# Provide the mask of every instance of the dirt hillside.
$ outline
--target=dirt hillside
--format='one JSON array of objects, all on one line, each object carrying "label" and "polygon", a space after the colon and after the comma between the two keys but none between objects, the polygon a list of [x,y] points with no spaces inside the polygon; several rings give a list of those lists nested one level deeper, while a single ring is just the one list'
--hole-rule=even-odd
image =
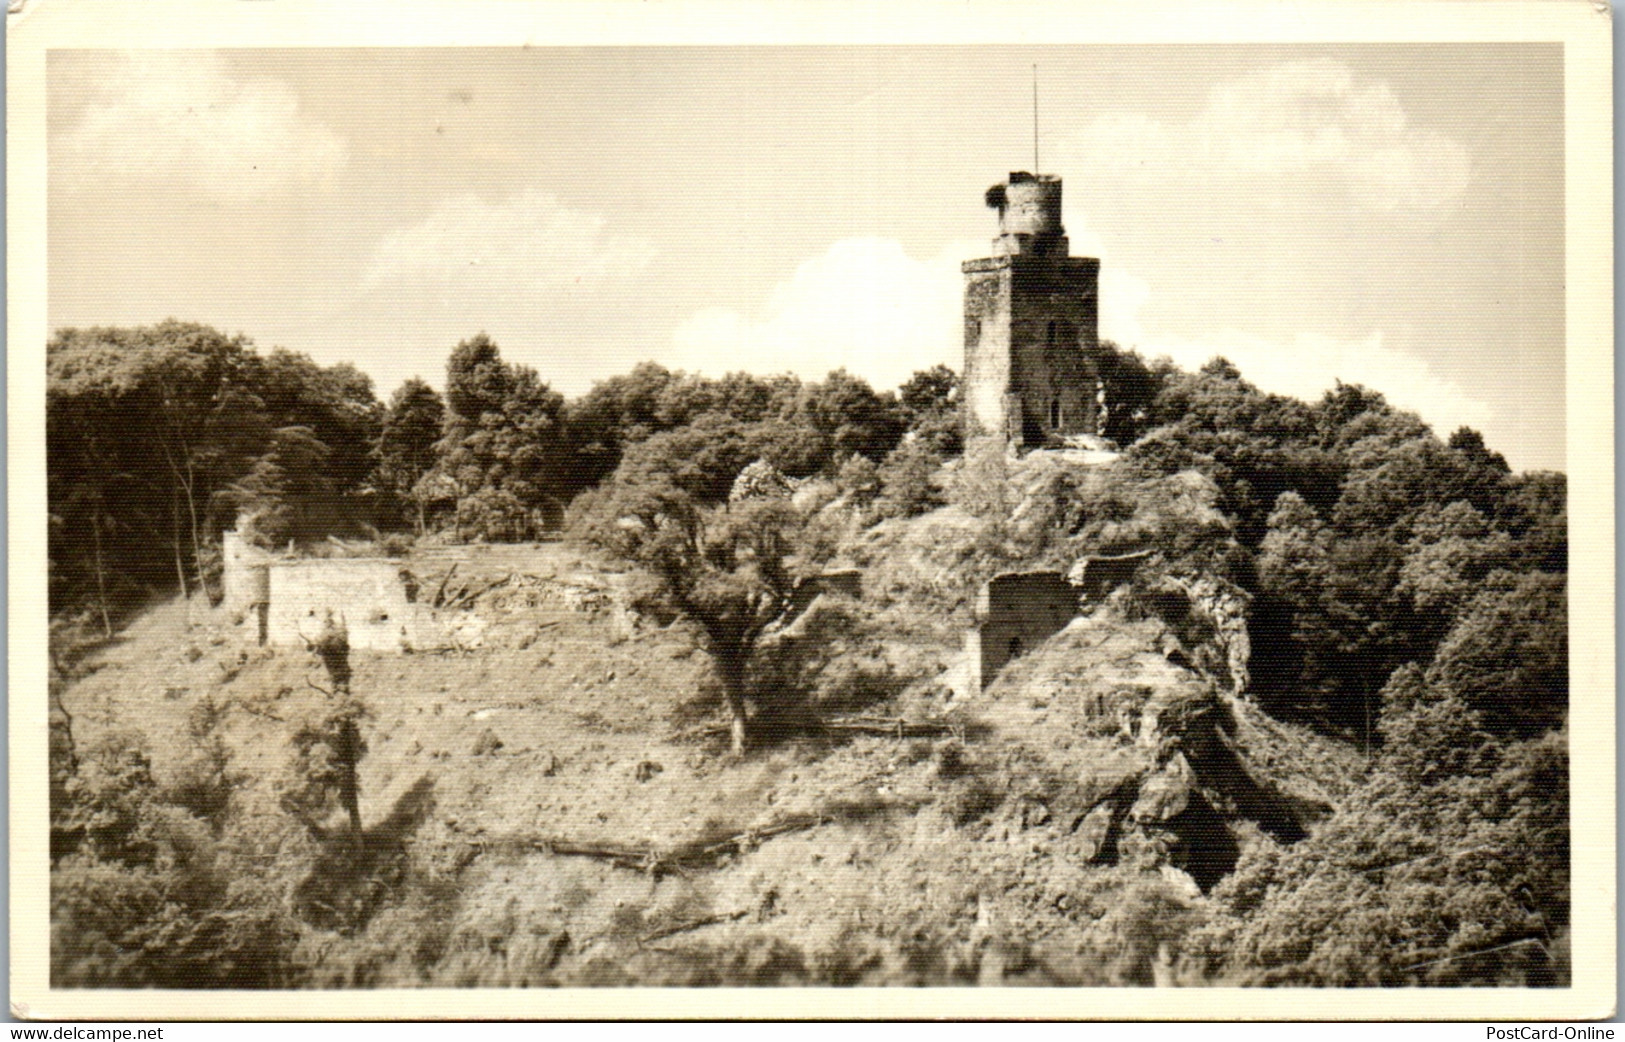
[{"label": "dirt hillside", "polygon": [[[848,652],[893,686],[858,716],[907,722],[895,733],[843,730],[801,735],[731,759],[706,694],[707,661],[683,626],[627,616],[613,595],[625,578],[555,546],[463,553],[459,581],[511,577],[469,607],[480,618],[474,647],[431,655],[352,651],[353,690],[366,704],[360,802],[372,857],[366,880],[333,881],[317,862],[288,892],[299,923],[298,958],[313,986],[716,984],[1150,983],[1179,976],[1160,942],[1206,915],[1206,891],[1234,864],[1239,844],[1291,842],[1335,804],[1354,766],[1335,748],[1263,718],[1169,655],[1166,626],[1100,608],[1013,665],[985,692],[955,691],[956,627],[922,627]],[[202,705],[239,781],[231,799],[274,814],[276,780],[290,757],[288,722],[322,695],[320,668],[302,649],[245,647],[230,619],[175,601],[156,608],[83,662],[60,698],[81,748],[116,730],[143,738],[159,784],[186,771]],[[867,585],[856,609],[881,618],[890,593]],[[432,577],[448,560],[424,554],[413,565]]]}]

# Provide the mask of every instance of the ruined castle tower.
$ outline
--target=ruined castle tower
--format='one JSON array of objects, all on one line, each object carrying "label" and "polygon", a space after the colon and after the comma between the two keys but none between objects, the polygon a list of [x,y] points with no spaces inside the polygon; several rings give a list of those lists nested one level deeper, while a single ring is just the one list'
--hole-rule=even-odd
[{"label": "ruined castle tower", "polygon": [[999,211],[999,232],[990,257],[964,262],[965,294],[964,434],[968,443],[974,436],[1001,436],[1016,449],[1038,448],[1069,434],[1097,434],[1098,259],[1070,256],[1062,221],[1062,183],[1059,177],[1016,172],[986,192],[987,205]]}]

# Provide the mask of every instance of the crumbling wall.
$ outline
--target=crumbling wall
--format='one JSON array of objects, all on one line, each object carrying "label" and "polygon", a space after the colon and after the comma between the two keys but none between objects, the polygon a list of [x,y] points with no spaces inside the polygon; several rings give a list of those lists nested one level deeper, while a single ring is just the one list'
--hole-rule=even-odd
[{"label": "crumbling wall", "polygon": [[244,614],[257,605],[265,603],[268,591],[266,569],[272,559],[269,553],[247,542],[239,531],[232,529],[223,532],[221,537],[223,610],[233,615]]},{"label": "crumbling wall", "polygon": [[352,648],[393,651],[437,646],[445,641],[432,611],[410,600],[401,562],[385,559],[311,559],[271,562],[268,567],[267,642],[274,646],[300,646],[316,635],[328,611],[345,623]]},{"label": "crumbling wall", "polygon": [[1059,571],[1000,574],[984,585],[978,595],[975,614],[976,624],[966,635],[966,654],[971,677],[970,691],[978,691],[987,686],[1008,661],[1040,645],[1062,629],[1078,614],[1078,593]]},{"label": "crumbling wall", "polygon": [[862,571],[855,569],[829,571],[804,577],[796,584],[784,614],[788,618],[798,617],[808,609],[816,598],[825,593],[856,599],[862,596]]},{"label": "crumbling wall", "polygon": [[1100,603],[1113,590],[1130,582],[1141,563],[1151,557],[1148,550],[1113,556],[1087,556],[1078,560],[1067,574],[1067,581],[1075,586],[1086,603]]},{"label": "crumbling wall", "polygon": [[962,266],[965,277],[964,304],[964,337],[965,355],[962,397],[964,436],[967,441],[979,435],[1009,436],[1006,398],[1011,383],[1011,285],[1005,274],[1007,265],[989,259],[967,262]]}]

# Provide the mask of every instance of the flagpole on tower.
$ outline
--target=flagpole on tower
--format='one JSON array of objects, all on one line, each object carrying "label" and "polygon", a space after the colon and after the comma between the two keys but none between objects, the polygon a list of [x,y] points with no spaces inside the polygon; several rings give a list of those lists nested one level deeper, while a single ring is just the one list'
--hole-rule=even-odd
[{"label": "flagpole on tower", "polygon": [[1034,175],[1040,173],[1038,127],[1038,109],[1037,66],[1035,62],[1032,67],[1033,117]]}]

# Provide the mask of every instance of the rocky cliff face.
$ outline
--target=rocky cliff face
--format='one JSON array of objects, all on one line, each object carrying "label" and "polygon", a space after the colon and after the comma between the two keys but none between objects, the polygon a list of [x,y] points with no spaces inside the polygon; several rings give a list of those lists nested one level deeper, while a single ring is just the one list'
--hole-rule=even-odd
[{"label": "rocky cliff face", "polygon": [[1127,862],[1148,870],[1177,870],[1204,892],[1233,869],[1249,824],[1279,842],[1295,843],[1332,805],[1308,778],[1273,777],[1253,762],[1248,749],[1249,711],[1188,663],[1165,653],[1172,635],[1159,619],[1131,621],[1107,609],[1077,620],[1025,659],[1013,663],[974,708],[1006,741],[1017,742],[1039,761],[1037,775],[1054,779],[1052,788],[1026,800],[1035,807],[1021,813],[1023,825],[1045,827],[1072,856],[1097,865]]}]

